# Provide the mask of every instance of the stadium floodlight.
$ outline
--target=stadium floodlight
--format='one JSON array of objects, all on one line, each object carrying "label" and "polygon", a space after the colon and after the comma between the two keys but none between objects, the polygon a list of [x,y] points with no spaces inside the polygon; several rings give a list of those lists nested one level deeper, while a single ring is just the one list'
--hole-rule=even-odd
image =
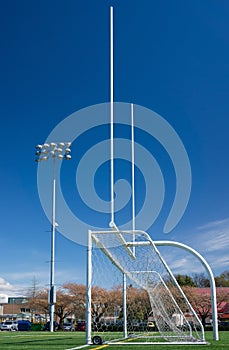
[{"label": "stadium floodlight", "polygon": [[53,332],[54,316],[56,297],[56,291],[54,279],[55,257],[55,228],[58,226],[55,220],[55,215],[56,207],[55,209],[56,195],[56,160],[64,160],[62,159],[70,160],[71,156],[68,154],[72,151],[70,150],[71,142],[60,142],[58,143],[53,142],[49,143],[45,143],[42,145],[38,144],[36,147],[36,162],[47,161],[50,157],[53,161],[53,179],[52,202],[52,215],[51,238],[51,251],[50,274],[50,282],[49,301],[50,323],[50,332]]},{"label": "stadium floodlight", "polygon": [[42,149],[42,145],[38,144],[36,147],[37,150],[41,150]]}]

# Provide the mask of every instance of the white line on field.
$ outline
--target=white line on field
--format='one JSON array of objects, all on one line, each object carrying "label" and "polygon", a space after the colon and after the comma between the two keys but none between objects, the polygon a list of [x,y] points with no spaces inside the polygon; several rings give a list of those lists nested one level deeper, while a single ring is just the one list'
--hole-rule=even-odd
[{"label": "white line on field", "polygon": [[76,350],[84,348],[90,346],[88,345],[83,345],[81,346],[69,349],[64,349],[67,350]]}]

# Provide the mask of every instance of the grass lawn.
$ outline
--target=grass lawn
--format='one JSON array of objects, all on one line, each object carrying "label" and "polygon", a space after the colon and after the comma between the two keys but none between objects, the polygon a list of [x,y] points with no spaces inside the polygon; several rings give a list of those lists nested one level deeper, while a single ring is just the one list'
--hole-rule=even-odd
[{"label": "grass lawn", "polygon": [[[45,332],[0,332],[0,350],[59,350],[76,349],[85,345],[85,332],[57,332],[53,333]],[[144,348],[148,350],[178,350],[176,349],[199,350],[203,349],[210,350],[229,350],[229,332],[220,332],[220,341],[212,341],[212,332],[206,332],[206,340],[211,344],[205,345],[183,345],[179,346],[175,345],[144,345],[122,345],[107,345],[84,347],[81,349],[103,349],[108,348],[112,349],[141,350]]]}]

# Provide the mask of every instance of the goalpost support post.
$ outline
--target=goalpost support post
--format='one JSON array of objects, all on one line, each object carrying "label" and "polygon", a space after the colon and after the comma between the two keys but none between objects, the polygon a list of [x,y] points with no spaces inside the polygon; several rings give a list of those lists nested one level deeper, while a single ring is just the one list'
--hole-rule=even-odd
[{"label": "goalpost support post", "polygon": [[92,283],[92,239],[91,232],[89,229],[88,233],[88,237],[87,256],[87,276],[86,295],[86,342],[89,346],[91,343],[91,333],[92,329],[91,325],[92,321],[91,316],[91,309],[92,299],[91,295]]}]

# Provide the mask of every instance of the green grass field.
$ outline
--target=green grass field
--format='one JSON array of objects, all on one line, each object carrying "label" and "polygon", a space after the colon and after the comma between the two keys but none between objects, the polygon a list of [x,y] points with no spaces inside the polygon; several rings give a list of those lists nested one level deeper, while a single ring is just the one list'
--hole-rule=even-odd
[{"label": "green grass field", "polygon": [[[0,349],[3,350],[59,350],[80,349],[80,346],[85,346],[85,333],[81,332],[58,332],[54,333],[42,332],[0,332]],[[106,344],[98,346],[81,347],[85,349],[102,349],[109,348],[113,349],[140,350],[144,348],[148,350],[172,350],[183,349],[192,350],[197,349],[224,350],[229,349],[229,332],[220,332],[220,341],[212,341],[212,333],[206,331],[206,340],[211,344],[203,345],[183,345],[179,346],[175,345],[144,345],[122,345],[106,345]]]}]

